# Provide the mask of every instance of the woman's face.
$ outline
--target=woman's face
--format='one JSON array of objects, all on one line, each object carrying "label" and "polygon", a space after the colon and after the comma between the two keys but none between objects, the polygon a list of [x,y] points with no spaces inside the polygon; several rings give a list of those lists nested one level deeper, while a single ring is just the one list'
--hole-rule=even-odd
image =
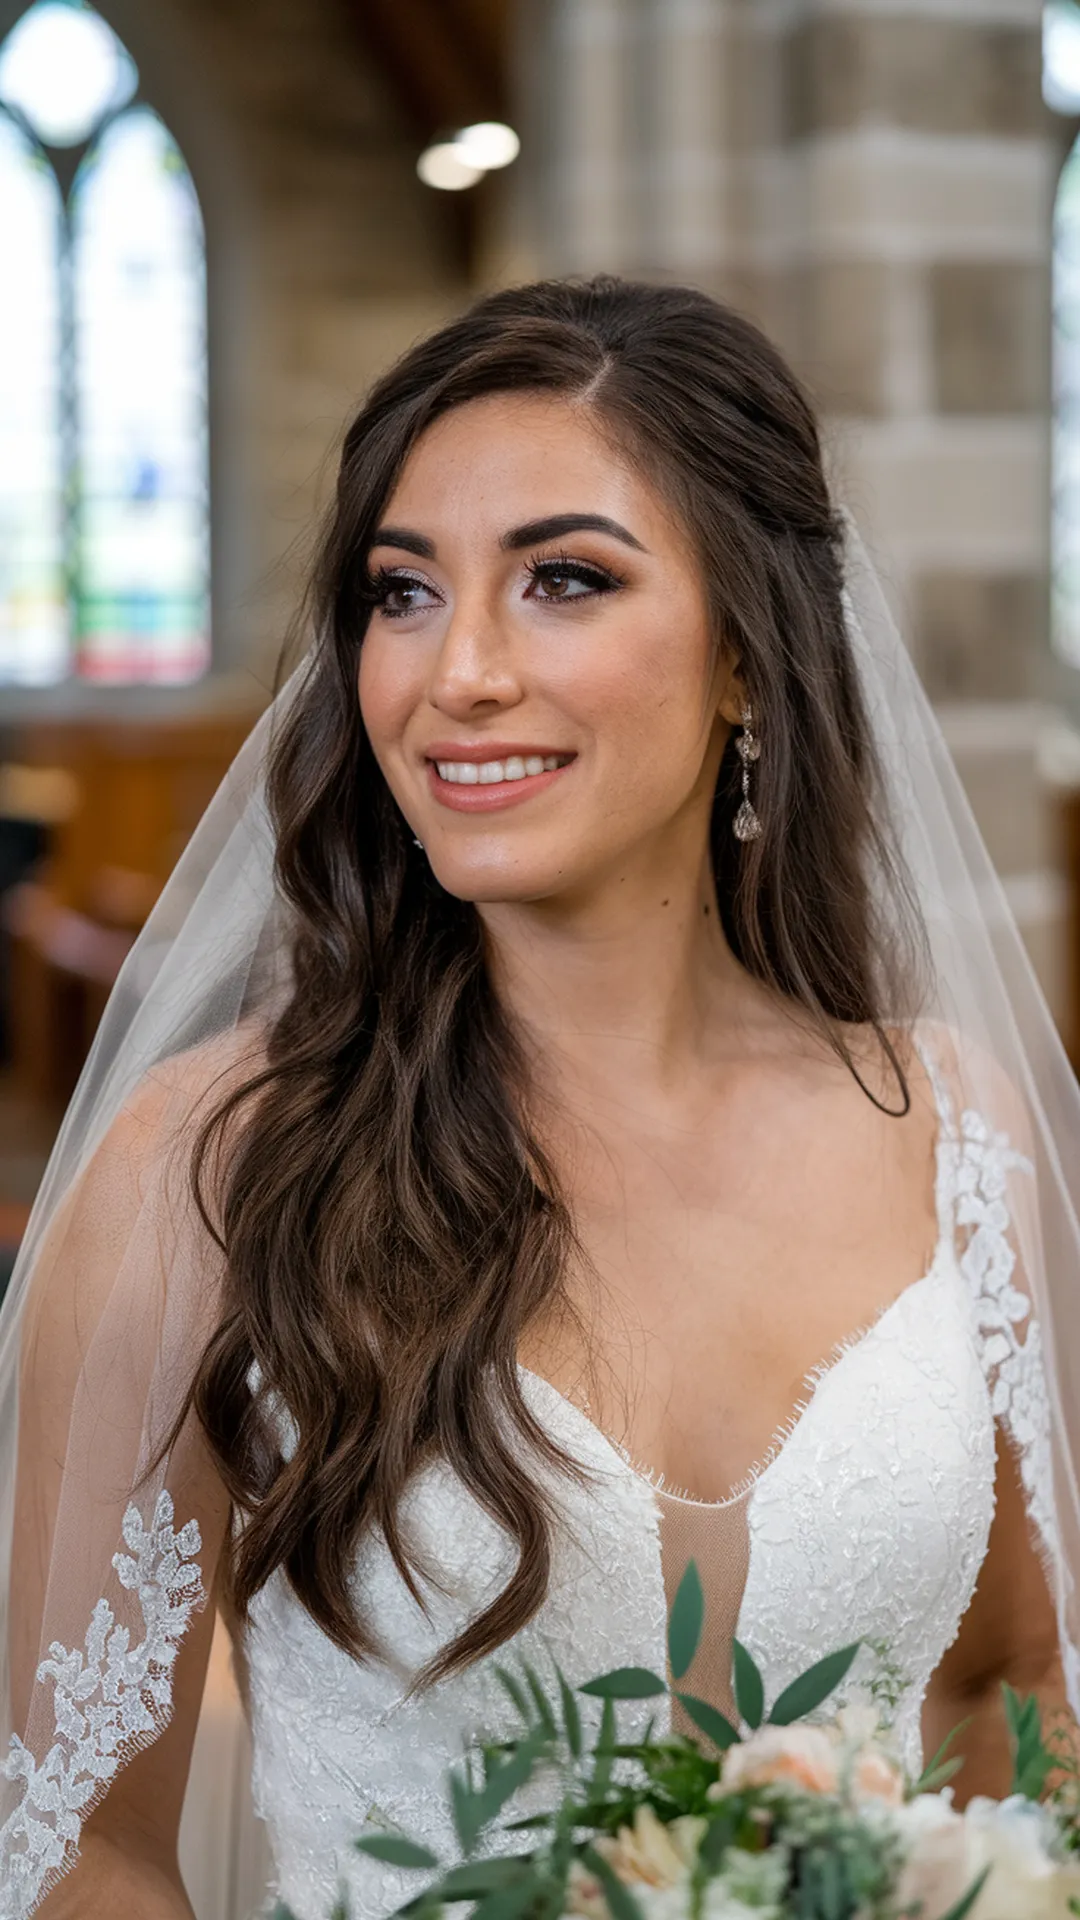
[{"label": "woman's face", "polygon": [[720,757],[739,703],[732,667],[713,643],[700,569],[686,537],[653,487],[592,425],[586,409],[556,397],[497,395],[466,404],[439,419],[418,442],[385,509],[368,561],[378,598],[361,651],[359,690],[362,716],[381,771],[444,888],[475,903],[582,897],[634,868],[669,875],[672,861],[700,866]]}]

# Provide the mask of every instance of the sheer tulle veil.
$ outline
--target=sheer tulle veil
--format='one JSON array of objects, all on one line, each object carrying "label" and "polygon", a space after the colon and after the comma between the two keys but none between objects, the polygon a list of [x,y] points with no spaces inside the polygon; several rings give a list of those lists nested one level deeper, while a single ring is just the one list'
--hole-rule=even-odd
[{"label": "sheer tulle veil", "polygon": [[[218,1255],[191,1203],[182,1148],[214,1055],[224,1078],[240,1070],[263,1011],[282,986],[284,944],[264,783],[267,748],[306,671],[301,664],[240,752],[122,970],[52,1155],[0,1319],[0,1566],[5,1618],[0,1652],[7,1760],[0,1811],[0,1917],[28,1914],[71,1860],[84,1819],[130,1756],[156,1739],[170,1718],[174,1667],[214,1585],[226,1522],[187,1497],[200,1438],[190,1424],[161,1456],[215,1309]],[[957,1156],[969,1260],[997,1262],[981,1292],[1000,1338],[1015,1442],[1031,1518],[1056,1604],[1069,1698],[1080,1712],[1080,1222],[1080,1093],[935,720],[858,535],[847,525],[847,620],[884,773],[886,804],[927,932],[929,965],[923,1018],[939,1032],[955,1125],[938,1150]],[[195,1831],[192,1853],[216,1846],[222,1887],[237,1867],[223,1857],[247,1843],[241,1793],[227,1804],[205,1792],[189,1798],[188,1824],[225,1819],[224,1839]],[[19,1448],[45,1448],[56,1467],[30,1504],[19,1493]],[[965,1136],[985,1127],[1008,1138],[964,1187]],[[41,1330],[50,1327],[48,1379],[34,1366]],[[228,1896],[219,1890],[205,1910],[226,1915]]]}]

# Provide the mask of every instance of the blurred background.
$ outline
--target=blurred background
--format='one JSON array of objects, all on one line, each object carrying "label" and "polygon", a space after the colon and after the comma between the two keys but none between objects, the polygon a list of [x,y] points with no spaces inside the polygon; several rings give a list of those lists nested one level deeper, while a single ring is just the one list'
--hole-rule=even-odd
[{"label": "blurred background", "polygon": [[1080,226],[1080,5],[1034,0],[146,0],[0,0],[0,1247],[10,1259],[57,1123],[117,968],[223,770],[266,699],[345,417],[388,359],[483,288],[546,272],[608,270],[700,284],[763,322],[808,382],[825,418],[835,483],[868,537],[1074,1060],[1080,1056]]}]

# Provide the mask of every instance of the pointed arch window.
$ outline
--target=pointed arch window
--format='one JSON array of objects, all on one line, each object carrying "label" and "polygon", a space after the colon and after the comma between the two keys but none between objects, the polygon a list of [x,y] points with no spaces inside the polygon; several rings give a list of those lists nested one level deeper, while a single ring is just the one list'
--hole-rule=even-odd
[{"label": "pointed arch window", "polygon": [[0,304],[0,684],[48,685],[72,675],[100,683],[178,684],[197,678],[209,664],[209,551],[205,249],[197,196],[182,154],[158,115],[139,95],[137,70],[115,33],[85,0],[35,0],[0,45],[0,227],[5,265],[5,298]]}]

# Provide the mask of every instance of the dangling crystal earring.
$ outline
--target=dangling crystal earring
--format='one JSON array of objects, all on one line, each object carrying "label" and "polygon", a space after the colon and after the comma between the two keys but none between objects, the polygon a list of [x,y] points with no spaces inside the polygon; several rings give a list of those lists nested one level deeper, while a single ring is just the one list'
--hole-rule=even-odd
[{"label": "dangling crystal earring", "polygon": [[743,707],[741,716],[743,730],[736,742],[736,748],[742,763],[742,800],[733,823],[734,836],[741,842],[747,842],[758,838],[762,831],[762,823],[750,800],[750,764],[757,761],[760,755],[760,743],[752,731],[752,710],[748,703]]}]

